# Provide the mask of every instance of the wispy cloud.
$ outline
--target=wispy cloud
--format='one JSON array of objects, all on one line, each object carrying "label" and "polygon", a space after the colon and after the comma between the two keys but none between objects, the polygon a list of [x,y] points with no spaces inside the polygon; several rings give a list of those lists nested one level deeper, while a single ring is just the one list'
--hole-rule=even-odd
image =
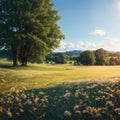
[{"label": "wispy cloud", "polygon": [[92,42],[86,41],[85,42],[81,41],[80,41],[76,43],[61,41],[60,46],[60,47],[55,50],[56,51],[60,51],[58,52],[62,51],[61,52],[73,50],[95,50],[101,48],[103,48],[107,50],[114,51],[120,51],[120,39],[108,37],[105,37],[102,43],[96,43],[96,44]]},{"label": "wispy cloud", "polygon": [[89,35],[96,35],[103,36],[107,34],[107,32],[103,30],[99,29],[96,30],[91,32],[90,31]]},{"label": "wispy cloud", "polygon": [[104,41],[102,45],[104,46],[102,47],[108,50],[120,51],[120,39],[116,38],[107,37],[103,39],[105,40]]},{"label": "wispy cloud", "polygon": [[81,41],[76,43],[76,44],[71,42],[67,42],[61,41],[60,45],[61,46],[54,51],[61,51],[61,52],[73,50],[92,50],[96,49],[96,45],[95,44],[88,41],[85,42]]}]

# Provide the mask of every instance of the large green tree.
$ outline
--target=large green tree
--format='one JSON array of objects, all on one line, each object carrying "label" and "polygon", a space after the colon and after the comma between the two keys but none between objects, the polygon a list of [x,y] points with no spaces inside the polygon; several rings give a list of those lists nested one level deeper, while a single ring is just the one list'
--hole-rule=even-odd
[{"label": "large green tree", "polygon": [[109,63],[109,55],[107,51],[101,48],[95,51],[96,60],[96,64],[99,65],[108,65]]},{"label": "large green tree", "polygon": [[88,65],[94,65],[96,61],[95,59],[95,55],[94,55],[93,51],[87,50],[83,52],[82,52],[78,58],[77,61],[79,64]]},{"label": "large green tree", "polygon": [[27,65],[27,61],[37,62],[42,61],[47,54],[51,52],[57,47],[58,47],[60,40],[64,38],[64,36],[61,32],[60,28],[57,23],[57,22],[60,18],[60,16],[58,16],[58,12],[52,8],[53,4],[49,1],[51,0],[0,0],[0,44],[1,50],[5,49],[9,51],[11,51],[13,59],[13,64],[14,66],[18,65],[18,60],[20,60],[22,64],[23,65]]}]

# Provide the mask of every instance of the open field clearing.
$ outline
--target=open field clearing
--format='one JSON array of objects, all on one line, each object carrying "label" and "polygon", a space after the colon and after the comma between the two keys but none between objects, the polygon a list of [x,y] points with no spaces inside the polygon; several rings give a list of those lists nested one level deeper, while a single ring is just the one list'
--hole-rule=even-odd
[{"label": "open field clearing", "polygon": [[25,87],[28,89],[41,88],[52,87],[61,83],[62,82],[64,82],[79,81],[83,79],[83,82],[85,79],[96,78],[107,77],[112,76],[119,77],[120,75],[120,66],[82,66],[64,65],[53,65],[39,64],[41,65],[35,64],[31,64],[27,66],[29,67],[18,67],[14,68],[9,66],[12,65],[8,62],[5,62],[1,61],[0,66],[1,66],[0,71],[0,93],[8,92],[10,89],[10,88],[14,87],[17,89],[22,89],[20,88]]},{"label": "open field clearing", "polygon": [[35,64],[31,64],[26,67],[20,67],[16,68],[10,67],[10,63],[2,61],[0,63],[1,68],[0,69],[0,120],[119,120],[120,116],[120,66],[83,66],[61,65],[52,65],[40,64],[42,65]]}]

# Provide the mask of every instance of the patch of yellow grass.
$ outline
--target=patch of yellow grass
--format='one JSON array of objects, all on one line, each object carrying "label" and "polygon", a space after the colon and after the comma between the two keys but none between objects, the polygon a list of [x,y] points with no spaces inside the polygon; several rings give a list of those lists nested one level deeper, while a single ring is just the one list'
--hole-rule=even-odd
[{"label": "patch of yellow grass", "polygon": [[[120,66],[75,66],[66,64],[64,65],[55,65],[37,64],[31,64],[27,66],[29,67],[10,68],[0,68],[0,88],[0,93],[3,93],[9,91],[10,88],[14,87],[18,89],[24,86],[25,87],[27,87],[27,89],[40,88],[42,88],[54,86],[63,82],[79,81],[88,79],[91,80],[95,80],[92,78],[96,78],[112,76],[120,76]],[[6,82],[1,82],[4,80]],[[91,78],[93,79],[90,79]]]}]

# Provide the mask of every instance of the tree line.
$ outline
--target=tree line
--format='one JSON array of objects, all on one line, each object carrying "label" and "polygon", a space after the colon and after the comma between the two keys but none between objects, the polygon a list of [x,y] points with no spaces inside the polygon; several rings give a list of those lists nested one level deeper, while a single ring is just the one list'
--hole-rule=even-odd
[{"label": "tree line", "polygon": [[95,51],[85,50],[87,51],[82,52],[78,58],[77,57],[77,62],[78,64],[89,65],[109,65],[109,55],[107,51],[101,48]]},{"label": "tree line", "polygon": [[69,64],[80,65],[120,65],[120,52],[109,53],[109,52],[101,48],[94,51],[88,50],[86,50],[84,51],[77,56],[75,55],[66,55],[65,53],[61,53],[49,54],[46,58],[46,63],[62,64],[71,63]]}]

